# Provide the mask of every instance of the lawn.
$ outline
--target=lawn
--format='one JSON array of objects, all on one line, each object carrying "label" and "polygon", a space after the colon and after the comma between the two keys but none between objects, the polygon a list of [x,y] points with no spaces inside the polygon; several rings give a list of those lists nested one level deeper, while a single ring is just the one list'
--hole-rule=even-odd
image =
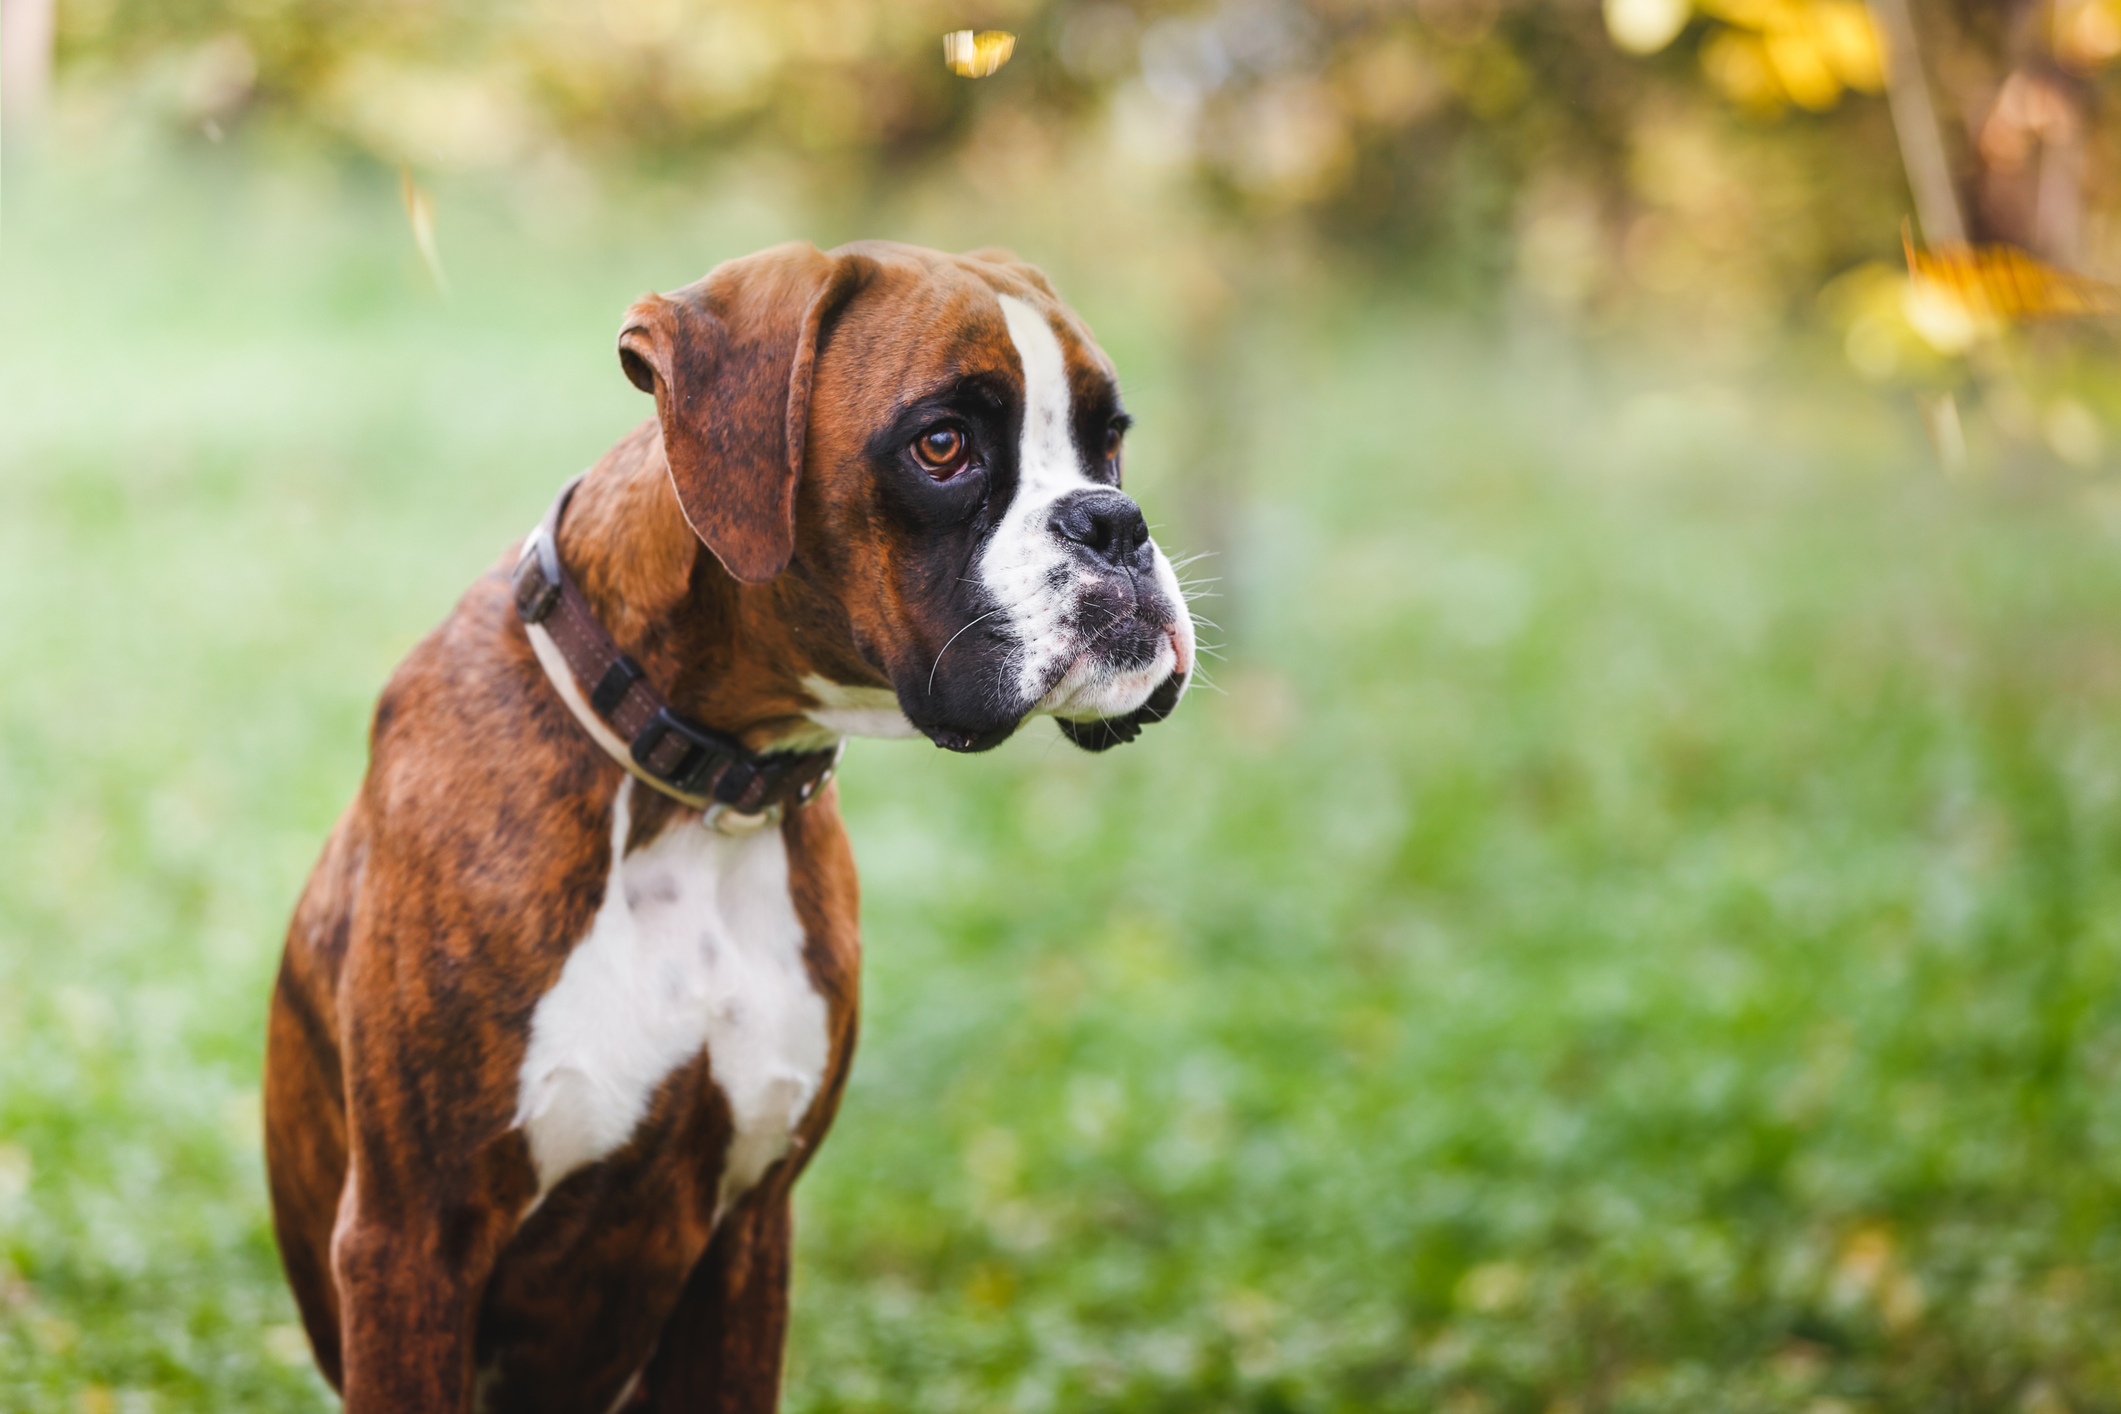
[{"label": "lawn", "polygon": [[[1177,474],[1190,357],[1172,332],[1092,271],[1065,287],[1118,358],[1139,423],[1129,474],[1168,544],[1220,543],[1216,684],[1125,751],[1085,757],[1040,723],[990,757],[949,757],[921,743],[856,743],[842,779],[865,891],[866,1011],[853,1088],[800,1199],[791,1410],[1876,1411],[2121,1409],[2121,485],[2037,471],[1951,482],[1933,467],[1909,409],[1852,383],[1831,344],[1804,333],[1744,375],[1384,298],[1247,313],[1227,399],[1248,421],[1211,470]],[[569,220],[487,189],[442,192],[450,300],[424,285],[389,177],[294,161],[261,169],[227,156],[161,171],[139,156],[11,192],[0,286],[0,1342],[0,1407],[21,1413],[327,1408],[294,1328],[266,1217],[256,1114],[263,1014],[286,912],[362,768],[366,715],[389,668],[570,475],[648,411],[610,351],[626,301],[775,239],[817,234],[767,203],[643,194]]]}]

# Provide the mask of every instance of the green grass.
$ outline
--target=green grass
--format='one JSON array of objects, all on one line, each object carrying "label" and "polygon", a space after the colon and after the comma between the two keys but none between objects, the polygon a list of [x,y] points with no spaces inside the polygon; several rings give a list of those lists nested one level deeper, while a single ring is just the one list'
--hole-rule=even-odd
[{"label": "green grass", "polygon": [[[961,760],[917,744],[858,743],[843,779],[865,889],[866,1017],[853,1089],[803,1193],[789,1406],[799,1411],[2121,1410],[2121,556],[2104,483],[1948,484],[1926,464],[1909,418],[1801,362],[1726,386],[1408,309],[1247,316],[1230,405],[1250,418],[1218,478],[1173,476],[1188,356],[1091,263],[1069,290],[1119,356],[1141,424],[1131,474],[1170,543],[1186,546],[1185,507],[1220,507],[1227,662],[1173,721],[1107,758],[1077,755],[1041,723],[995,756]],[[256,177],[230,159],[153,180],[121,167],[13,195],[0,303],[0,1402],[9,1411],[321,1409],[329,1400],[296,1351],[266,1216],[255,1115],[263,1010],[287,908],[362,767],[365,713],[391,665],[572,472],[646,412],[609,351],[626,300],[802,228],[758,207],[643,197],[595,221],[541,222],[494,193],[443,194],[454,301],[423,291],[387,181],[304,166]]]}]

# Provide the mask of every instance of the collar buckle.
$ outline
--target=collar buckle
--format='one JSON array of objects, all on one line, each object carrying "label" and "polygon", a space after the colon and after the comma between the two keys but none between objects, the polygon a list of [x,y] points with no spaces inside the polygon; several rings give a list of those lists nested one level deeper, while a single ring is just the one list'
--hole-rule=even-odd
[{"label": "collar buckle", "polygon": [[734,742],[681,717],[666,705],[659,708],[630,743],[632,761],[657,779],[682,794],[695,796],[720,795],[716,766],[733,763],[741,748]]}]

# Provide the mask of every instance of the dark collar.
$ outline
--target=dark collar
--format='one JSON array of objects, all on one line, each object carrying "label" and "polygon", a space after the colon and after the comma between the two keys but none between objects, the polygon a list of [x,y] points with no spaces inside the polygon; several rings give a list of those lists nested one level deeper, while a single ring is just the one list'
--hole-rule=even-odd
[{"label": "dark collar", "polygon": [[717,816],[723,812],[762,817],[780,805],[805,805],[830,776],[841,751],[751,753],[735,739],[684,717],[647,681],[639,665],[619,649],[559,560],[557,534],[568,503],[582,476],[576,476],[561,489],[539,527],[527,538],[512,576],[514,605],[554,686],[589,735],[633,775],[684,804]]}]

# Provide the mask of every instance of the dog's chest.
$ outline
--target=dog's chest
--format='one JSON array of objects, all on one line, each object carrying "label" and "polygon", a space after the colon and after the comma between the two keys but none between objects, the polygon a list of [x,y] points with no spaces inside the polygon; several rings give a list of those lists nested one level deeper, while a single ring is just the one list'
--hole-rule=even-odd
[{"label": "dog's chest", "polygon": [[526,1133],[542,1197],[565,1176],[623,1146],[643,1120],[662,1081],[705,1049],[714,1082],[726,1098],[733,1129],[719,1190],[722,1211],[782,1155],[820,1087],[829,1052],[826,1006],[804,965],[804,934],[791,900],[786,845],[775,827],[732,837],[683,821],[628,856],[624,851],[634,781],[622,783],[614,808],[612,860],[604,897],[592,924],[533,1013],[530,1041],[520,1073],[517,1123]]}]

